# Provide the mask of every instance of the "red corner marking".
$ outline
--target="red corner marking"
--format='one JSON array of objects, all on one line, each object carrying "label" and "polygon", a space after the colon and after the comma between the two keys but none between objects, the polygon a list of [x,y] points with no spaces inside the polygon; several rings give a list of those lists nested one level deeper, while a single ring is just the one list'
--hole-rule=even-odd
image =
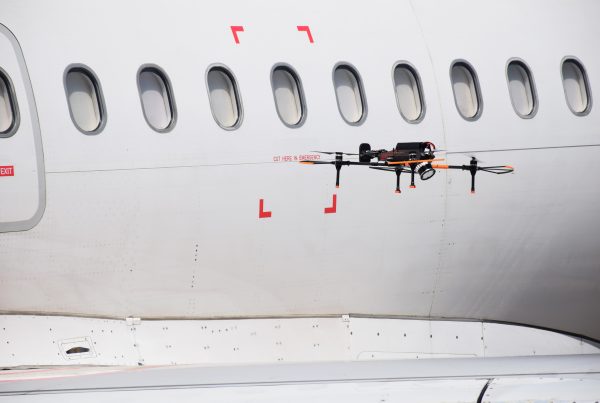
[{"label": "red corner marking", "polygon": [[324,213],[327,214],[329,214],[336,213],[337,201],[337,195],[335,194],[333,194],[332,206],[331,207],[327,207],[324,209]]},{"label": "red corner marking", "polygon": [[297,30],[300,32],[306,32],[310,43],[314,43],[313,37],[312,36],[311,31],[309,26],[297,26]]},{"label": "red corner marking", "polygon": [[240,43],[238,35],[238,32],[244,32],[244,27],[242,26],[230,26],[234,39],[236,44],[238,44]]},{"label": "red corner marking", "polygon": [[14,176],[14,166],[0,166],[0,177],[7,176]]},{"label": "red corner marking", "polygon": [[264,199],[260,199],[259,202],[259,218],[269,218],[272,216],[272,212],[270,211],[264,211]]}]

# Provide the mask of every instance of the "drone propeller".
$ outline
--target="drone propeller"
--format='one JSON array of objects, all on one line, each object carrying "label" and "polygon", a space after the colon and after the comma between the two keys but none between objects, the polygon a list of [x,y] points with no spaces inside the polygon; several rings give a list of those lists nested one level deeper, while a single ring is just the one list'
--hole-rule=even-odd
[{"label": "drone propeller", "polygon": [[508,165],[504,166],[496,166],[482,167],[478,166],[478,161],[475,157],[471,157],[470,165],[439,165],[441,164],[432,165],[433,168],[440,169],[455,169],[468,170],[471,175],[471,193],[475,193],[475,178],[477,171],[482,171],[490,173],[499,174],[503,174],[510,173],[514,172],[514,168]]},{"label": "drone propeller", "polygon": [[429,163],[435,161],[442,161],[445,159],[441,158],[435,158],[433,159],[412,160],[396,161],[391,161],[386,163],[389,165],[406,165],[424,163]]},{"label": "drone propeller", "polygon": [[337,152],[324,151],[320,151],[312,150],[314,151],[309,151],[311,152],[324,154],[331,155],[342,155],[353,156],[357,156],[360,154],[355,153]]}]

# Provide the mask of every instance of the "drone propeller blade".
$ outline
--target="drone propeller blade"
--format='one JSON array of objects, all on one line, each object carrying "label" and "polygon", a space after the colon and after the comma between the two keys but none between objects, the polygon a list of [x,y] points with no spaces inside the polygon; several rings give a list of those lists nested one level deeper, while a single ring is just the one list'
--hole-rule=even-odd
[{"label": "drone propeller blade", "polygon": [[511,166],[506,165],[508,166],[499,166],[481,167],[477,168],[482,171],[497,174],[503,174],[510,173],[514,172],[514,168]]},{"label": "drone propeller blade", "polygon": [[353,156],[357,156],[360,154],[354,153],[339,152],[321,151],[313,150],[309,152],[325,154],[330,155],[342,155]]},{"label": "drone propeller blade", "polygon": [[389,162],[386,163],[389,165],[405,165],[419,163],[425,162],[442,161],[445,159],[441,158],[433,158],[435,159],[417,160],[393,161]]}]

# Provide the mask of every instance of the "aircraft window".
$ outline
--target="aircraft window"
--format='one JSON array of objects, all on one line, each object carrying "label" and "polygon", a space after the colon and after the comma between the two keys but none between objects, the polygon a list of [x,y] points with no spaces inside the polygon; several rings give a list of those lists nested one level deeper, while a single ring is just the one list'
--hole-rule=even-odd
[{"label": "aircraft window", "polygon": [[414,68],[407,64],[397,64],[394,69],[393,78],[397,103],[398,108],[403,118],[410,123],[415,123],[421,120],[424,115],[424,101],[421,87],[420,78]]},{"label": "aircraft window", "polygon": [[138,77],[138,86],[141,103],[145,119],[151,128],[162,133],[169,130],[174,126],[176,116],[176,112],[171,85],[165,73],[158,66],[144,66],[139,70]]},{"label": "aircraft window", "polygon": [[11,82],[7,75],[0,69],[0,137],[10,137],[15,133],[18,125],[18,108]]},{"label": "aircraft window", "polygon": [[344,64],[339,65],[335,68],[333,77],[336,96],[339,111],[344,120],[350,124],[360,124],[366,114],[366,107],[364,93],[359,75],[353,67]]},{"label": "aircraft window", "polygon": [[567,59],[562,64],[562,76],[565,95],[567,103],[572,112],[577,115],[583,115],[589,112],[591,105],[591,95],[586,73],[582,64],[574,59]]},{"label": "aircraft window", "polygon": [[221,66],[217,66],[209,69],[207,76],[207,83],[211,108],[214,119],[223,129],[233,129],[239,126],[241,122],[241,114],[242,110],[240,97],[238,91],[235,79],[229,70]]},{"label": "aircraft window", "polygon": [[471,66],[465,62],[460,61],[453,64],[451,70],[451,78],[456,106],[462,117],[468,120],[475,120],[481,113],[481,102],[479,86],[475,73]]},{"label": "aircraft window", "polygon": [[101,89],[98,81],[92,72],[88,68],[80,66],[75,66],[68,69],[65,76],[65,86],[70,113],[75,126],[81,131],[86,134],[96,134],[100,132],[106,120],[104,103],[102,98]]},{"label": "aircraft window", "polygon": [[280,118],[284,124],[290,127],[297,127],[301,125],[305,119],[306,109],[301,83],[296,73],[289,66],[283,65],[278,65],[273,69],[271,78],[274,97],[277,111]]},{"label": "aircraft window", "polygon": [[527,66],[522,61],[512,61],[508,64],[507,73],[508,86],[512,104],[515,111],[521,118],[528,118],[534,116],[537,106],[537,102],[534,83],[530,72]]}]

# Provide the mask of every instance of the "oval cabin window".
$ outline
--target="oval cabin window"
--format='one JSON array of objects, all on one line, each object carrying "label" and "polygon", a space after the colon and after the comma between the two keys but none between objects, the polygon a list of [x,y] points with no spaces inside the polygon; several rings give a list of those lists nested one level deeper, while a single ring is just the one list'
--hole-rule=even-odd
[{"label": "oval cabin window", "polygon": [[241,121],[241,104],[236,82],[232,74],[225,67],[212,67],[207,74],[207,84],[209,92],[210,104],[213,116],[218,125],[225,129],[232,129],[238,127]]},{"label": "oval cabin window", "polygon": [[77,67],[69,69],[65,78],[65,84],[68,102],[71,116],[74,123],[79,130],[87,134],[95,134],[100,131],[105,120],[105,109],[99,84],[94,75],[88,69],[81,67]]},{"label": "oval cabin window", "polygon": [[475,119],[481,112],[481,104],[479,87],[475,73],[467,63],[461,62],[457,62],[452,66],[451,73],[451,78],[456,107],[463,118],[471,120]]},{"label": "oval cabin window", "polygon": [[516,113],[521,117],[525,118],[533,116],[537,105],[535,89],[530,71],[524,63],[517,61],[511,61],[507,68],[507,74],[508,86],[512,105]]},{"label": "oval cabin window", "polygon": [[15,95],[9,78],[0,69],[0,137],[9,137],[16,131],[18,122],[18,109]]},{"label": "oval cabin window", "polygon": [[360,123],[365,115],[365,108],[364,93],[362,88],[362,84],[357,72],[351,67],[347,65],[340,65],[334,69],[334,85],[339,112],[345,121],[350,124],[356,124]]},{"label": "oval cabin window", "polygon": [[424,110],[424,103],[419,76],[413,68],[406,64],[400,64],[395,67],[393,76],[397,105],[400,112],[403,118],[410,123],[416,123],[422,119]]},{"label": "oval cabin window", "polygon": [[585,70],[579,62],[573,59],[566,59],[562,65],[562,76],[565,95],[567,103],[572,112],[578,115],[586,114],[589,110],[591,105],[591,99],[587,77]]},{"label": "oval cabin window", "polygon": [[143,67],[138,74],[138,84],[141,103],[145,119],[151,128],[160,132],[166,131],[172,128],[174,124],[176,114],[173,96],[170,84],[165,73],[160,68],[153,66],[148,67]]},{"label": "oval cabin window", "polygon": [[299,79],[295,72],[286,66],[277,66],[272,73],[272,85],[276,107],[279,116],[283,123],[290,127],[299,126],[303,121],[305,117],[305,106],[301,84]]}]

